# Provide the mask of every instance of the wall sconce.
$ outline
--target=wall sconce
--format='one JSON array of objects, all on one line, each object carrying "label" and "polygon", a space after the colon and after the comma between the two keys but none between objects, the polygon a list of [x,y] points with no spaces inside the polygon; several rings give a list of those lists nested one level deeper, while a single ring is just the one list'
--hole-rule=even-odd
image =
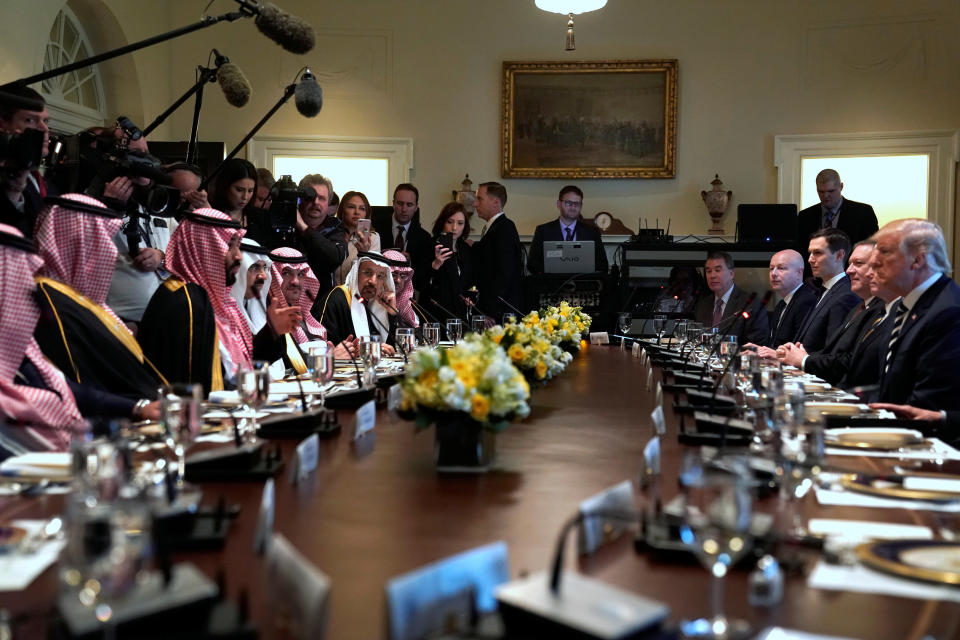
[{"label": "wall sconce", "polygon": [[535,0],[536,6],[542,10],[550,12],[563,14],[568,16],[567,29],[565,43],[565,50],[570,51],[575,50],[574,24],[573,16],[576,14],[585,13],[603,8],[606,4],[607,0]]}]

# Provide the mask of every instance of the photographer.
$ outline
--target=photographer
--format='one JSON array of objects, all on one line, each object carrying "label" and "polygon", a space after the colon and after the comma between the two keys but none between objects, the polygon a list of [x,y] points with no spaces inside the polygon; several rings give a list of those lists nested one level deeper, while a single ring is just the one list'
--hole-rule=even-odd
[{"label": "photographer", "polygon": [[[49,116],[42,95],[28,87],[14,87],[3,90],[5,94],[0,100],[0,131],[7,134],[22,134],[27,128],[43,132],[41,147],[32,160],[24,162],[6,158],[0,162],[0,179],[6,197],[0,197],[0,222],[15,227],[27,238],[32,238],[37,215],[44,207],[42,198],[56,193],[49,193],[43,178],[37,170],[40,159],[47,155],[49,143]],[[38,110],[23,108],[24,104],[42,107]],[[20,141],[32,146],[32,138]]]},{"label": "photographer", "polygon": [[[99,131],[95,143],[100,154],[97,159],[98,175],[87,190],[88,195],[102,198],[107,205],[116,210],[125,212],[124,225],[112,239],[119,252],[107,299],[108,305],[127,323],[138,323],[151,297],[167,274],[163,267],[164,252],[177,223],[173,218],[154,214],[161,206],[151,206],[153,213],[145,206],[151,197],[154,180],[150,175],[169,181],[163,174],[158,161],[148,154],[147,141],[127,119],[120,119],[127,125]],[[179,193],[172,206],[161,212],[171,216],[179,200]]]},{"label": "photographer", "polygon": [[299,186],[301,190],[310,186],[315,192],[315,198],[301,197],[298,205],[296,225],[298,248],[307,257],[307,261],[320,283],[320,289],[317,295],[317,300],[324,300],[333,286],[333,273],[346,257],[347,249],[347,236],[339,220],[329,214],[329,203],[333,189],[330,180],[319,174],[310,174],[301,179]]}]

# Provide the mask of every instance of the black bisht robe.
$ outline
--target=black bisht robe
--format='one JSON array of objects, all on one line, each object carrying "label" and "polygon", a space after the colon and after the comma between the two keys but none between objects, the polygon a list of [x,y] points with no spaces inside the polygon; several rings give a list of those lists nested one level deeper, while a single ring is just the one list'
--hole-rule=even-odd
[{"label": "black bisht robe", "polygon": [[[356,336],[351,313],[349,293],[345,286],[337,286],[327,296],[321,308],[319,296],[310,312],[318,318],[327,331],[327,340],[337,345],[350,336]],[[379,322],[365,306],[368,324],[371,334],[375,332],[379,335]],[[388,336],[385,342],[392,346],[394,342],[394,330],[396,326],[395,316],[389,316]]]},{"label": "black bisht robe", "polygon": [[107,312],[66,284],[39,276],[37,300],[42,312],[34,334],[43,354],[71,381],[104,390],[123,397],[137,400],[156,397],[158,386],[166,381],[143,353],[136,339]]},{"label": "black bisht robe", "polygon": [[[220,356],[214,311],[206,291],[197,284],[184,282],[175,278],[168,278],[155,292],[145,310],[138,334],[144,353],[171,383],[195,383],[203,385],[205,394],[225,388],[223,367]],[[268,323],[253,338],[253,359],[272,362],[283,355],[284,347],[283,337],[275,336]]]}]

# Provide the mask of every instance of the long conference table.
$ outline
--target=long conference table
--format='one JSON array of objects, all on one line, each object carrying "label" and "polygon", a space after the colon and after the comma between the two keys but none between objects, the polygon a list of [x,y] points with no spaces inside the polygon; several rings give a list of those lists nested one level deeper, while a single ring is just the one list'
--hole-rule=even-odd
[{"label": "long conference table", "polygon": [[[390,578],[445,557],[500,539],[508,544],[511,577],[548,568],[560,527],[577,509],[580,501],[624,480],[637,480],[642,448],[649,438],[653,394],[646,391],[646,371],[627,349],[589,345],[558,378],[532,392],[532,416],[497,435],[497,467],[484,475],[438,475],[433,466],[433,430],[416,433],[412,424],[379,410],[372,445],[356,446],[347,427],[337,437],[321,441],[318,469],[299,484],[291,485],[285,472],[276,478],[276,529],[332,580],[328,638],[386,638],[385,582]],[[725,613],[749,620],[756,630],[776,625],[825,634],[868,639],[960,638],[960,604],[807,588],[803,575],[787,575],[783,602],[772,608],[754,608],[747,603],[747,571],[735,570],[726,579]],[[710,615],[708,573],[696,563],[665,562],[635,551],[631,535],[607,543],[591,556],[575,557],[574,545],[568,544],[566,568],[669,604],[673,621]],[[252,620],[263,630],[272,625],[261,560],[251,550],[262,484],[203,484],[209,500],[221,495],[242,507],[223,552],[181,554],[176,558],[194,563],[210,576],[224,569],[229,596],[236,598],[241,589],[249,590]],[[803,505],[807,516],[934,525],[930,514],[917,511],[818,506],[810,492]],[[24,592],[0,592],[0,605],[15,613],[48,611],[57,589],[56,567],[51,567]],[[677,492],[675,480],[684,448],[676,442],[677,417],[668,394],[663,401],[668,425],[662,448],[665,499]],[[0,500],[0,521],[55,514],[62,499],[54,495]],[[852,459],[866,470],[883,468],[876,458]],[[21,637],[32,637],[44,624],[36,618]],[[774,510],[776,496],[757,503],[759,510]],[[349,426],[353,412],[341,411],[341,424]],[[282,444],[288,461],[295,442]]]}]

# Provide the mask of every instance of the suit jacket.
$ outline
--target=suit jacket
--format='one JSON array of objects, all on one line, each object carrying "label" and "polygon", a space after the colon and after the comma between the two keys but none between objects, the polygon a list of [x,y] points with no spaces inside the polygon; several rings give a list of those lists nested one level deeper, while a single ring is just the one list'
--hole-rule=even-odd
[{"label": "suit jacket", "polygon": [[[544,259],[543,244],[547,241],[561,241],[565,240],[559,219],[551,221],[537,226],[531,243],[527,263],[527,268],[530,273],[538,275],[544,273]],[[600,230],[594,226],[581,220],[576,223],[573,239],[581,241],[593,241],[595,250],[595,271],[605,273],[608,269],[608,264]]]},{"label": "suit jacket", "polygon": [[[927,409],[950,410],[960,409],[960,377],[954,372],[960,359],[960,287],[946,275],[942,276],[920,297],[905,319],[887,371],[881,375],[880,401],[911,405]],[[893,321],[884,334],[883,343],[888,346],[893,326]],[[886,348],[878,366],[882,373],[886,360]]]},{"label": "suit jacket", "polygon": [[893,320],[894,314],[885,314],[885,307],[881,306],[876,314],[869,321],[864,323],[851,356],[847,371],[836,386],[846,389],[860,386],[877,388],[880,378],[880,358],[885,357],[888,342],[889,328]]},{"label": "suit jacket", "polygon": [[873,321],[883,314],[885,308],[882,300],[875,298],[866,309],[861,310],[859,305],[852,308],[848,313],[842,325],[828,337],[823,350],[809,355],[804,364],[804,371],[811,373],[835,385],[845,376],[850,366],[852,356],[861,335],[865,332],[865,327],[873,326]]},{"label": "suit jacket", "polygon": [[435,255],[435,242],[429,233],[415,219],[411,221],[406,234],[406,249],[396,247],[396,230],[393,226],[393,216],[383,216],[373,221],[374,227],[380,237],[381,251],[392,249],[410,254],[411,266],[414,270],[413,279],[414,288],[419,292],[424,290],[428,285],[431,267],[430,267]]},{"label": "suit jacket", "polygon": [[[850,238],[852,247],[858,242],[872,236],[878,229],[878,223],[876,215],[871,205],[850,200],[844,198],[841,202],[835,226],[846,233]],[[822,227],[822,206],[818,203],[799,212],[798,217],[798,251],[804,256],[805,266],[805,278],[812,275],[807,259],[809,255],[808,248],[810,236]]]},{"label": "suit jacket", "polygon": [[794,342],[800,326],[809,310],[815,305],[819,298],[819,292],[805,283],[796,291],[791,299],[790,304],[780,311],[776,307],[771,314],[769,322],[770,334],[768,342],[763,343],[773,349],[788,342]]},{"label": "suit jacket", "polygon": [[[758,344],[764,344],[769,334],[768,315],[760,297],[755,297],[747,308],[751,317],[747,318],[732,319],[734,315],[742,311],[751,294],[735,284],[723,312],[721,322],[718,326],[722,334],[729,335],[738,335],[738,344],[745,344],[751,342]],[[698,300],[694,308],[694,314],[697,321],[709,326],[713,325],[713,310],[715,303],[715,297],[712,292]]]},{"label": "suit jacket", "polygon": [[849,278],[844,275],[836,284],[823,294],[819,303],[809,311],[802,322],[795,339],[796,342],[801,342],[808,353],[820,351],[824,348],[828,337],[841,327],[849,311],[862,301],[857,295],[851,292]]},{"label": "suit jacket", "polygon": [[[516,227],[512,220],[502,215],[488,227],[482,238],[473,245],[474,279],[479,292],[478,307],[483,313],[499,321],[506,312],[515,313],[511,306],[524,311],[522,288],[522,249]],[[506,300],[509,304],[501,302],[500,297]]]}]

